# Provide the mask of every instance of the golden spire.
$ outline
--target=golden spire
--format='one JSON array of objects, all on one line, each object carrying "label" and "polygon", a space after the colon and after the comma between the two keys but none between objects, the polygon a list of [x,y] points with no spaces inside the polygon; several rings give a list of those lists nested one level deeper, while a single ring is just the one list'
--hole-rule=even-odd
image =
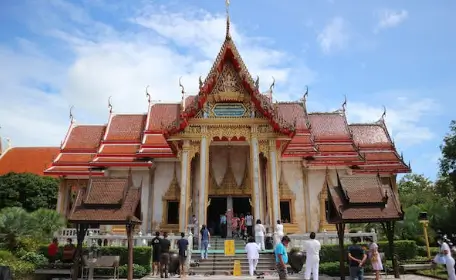
[{"label": "golden spire", "polygon": [[230,39],[230,19],[229,12],[230,0],[225,0],[226,10],[226,39]]}]

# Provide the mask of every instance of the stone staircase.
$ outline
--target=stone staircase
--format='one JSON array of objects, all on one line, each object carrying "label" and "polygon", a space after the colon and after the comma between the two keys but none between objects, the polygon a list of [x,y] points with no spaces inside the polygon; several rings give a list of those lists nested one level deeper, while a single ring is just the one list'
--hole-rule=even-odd
[{"label": "stone staircase", "polygon": [[[233,256],[224,256],[224,243],[225,239],[215,237],[211,239],[211,246],[208,252],[208,259],[201,260],[201,255],[199,250],[193,250],[192,257],[192,262],[196,261],[200,263],[198,267],[190,267],[190,271],[198,275],[212,274],[217,275],[228,275],[233,272],[234,262],[235,260],[239,260],[241,264],[241,269],[242,275],[248,275],[248,262],[245,250],[245,242],[242,240],[235,240],[235,244],[236,254]],[[270,272],[275,269],[275,260],[272,251],[267,251],[265,252],[261,252],[259,262],[257,268],[257,272]]]}]

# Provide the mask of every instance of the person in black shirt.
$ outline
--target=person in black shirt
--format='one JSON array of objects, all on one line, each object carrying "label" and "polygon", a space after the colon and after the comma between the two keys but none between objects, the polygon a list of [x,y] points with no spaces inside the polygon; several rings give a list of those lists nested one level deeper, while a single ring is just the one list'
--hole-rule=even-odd
[{"label": "person in black shirt", "polygon": [[160,256],[160,241],[161,243],[160,233],[158,232],[156,232],[154,237],[151,242],[152,248],[152,275],[155,275],[155,271],[157,276],[158,275],[160,270],[159,268]]},{"label": "person in black shirt", "polygon": [[170,258],[169,253],[171,242],[167,239],[168,235],[166,231],[163,235],[163,239],[160,240],[160,278],[169,278],[168,275],[168,270],[169,262]]},{"label": "person in black shirt", "polygon": [[351,239],[353,243],[352,245],[348,247],[349,269],[350,276],[352,280],[364,280],[364,271],[363,267],[366,261],[367,257],[365,250],[358,244],[361,240],[359,237],[355,237]]},{"label": "person in black shirt", "polygon": [[179,252],[180,270],[180,275],[183,276],[185,275],[185,266],[187,258],[188,247],[189,243],[187,239],[185,238],[185,234],[183,231],[181,234],[181,239],[177,241],[177,244]]}]

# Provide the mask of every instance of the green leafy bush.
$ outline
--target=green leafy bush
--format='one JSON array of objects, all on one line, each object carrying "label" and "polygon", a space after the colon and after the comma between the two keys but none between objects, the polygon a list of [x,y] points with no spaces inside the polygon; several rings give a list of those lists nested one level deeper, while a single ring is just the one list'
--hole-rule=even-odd
[{"label": "green leafy bush", "polygon": [[4,250],[0,250],[0,262],[4,262],[5,263],[16,260],[15,256],[9,251]]},{"label": "green leafy bush", "polygon": [[[141,278],[149,274],[149,271],[143,266],[136,264],[134,264],[133,267],[133,277],[136,278]],[[127,265],[123,265],[119,267],[119,274],[120,278],[127,278]]]},{"label": "green leafy bush", "polygon": [[15,260],[11,261],[0,261],[0,265],[5,266],[9,266],[12,271],[13,275],[13,278],[17,280],[28,279],[33,279],[33,275],[35,270],[35,265],[31,263],[19,260]]},{"label": "green leafy bush", "polygon": [[[340,276],[340,263],[338,262],[326,262],[324,263],[320,263],[319,270],[321,274],[325,274],[329,276]],[[389,269],[387,270],[392,271],[392,265],[391,261],[387,261],[386,264],[384,261],[384,269]],[[364,272],[370,273],[372,272],[372,268],[370,264],[369,265],[369,261],[364,268]],[[344,264],[345,271],[345,275],[348,276],[349,274],[349,269],[348,262]]]},{"label": "green leafy bush", "polygon": [[[421,257],[427,257],[427,250],[425,246],[417,246],[417,255]],[[431,258],[433,258],[438,254],[440,249],[437,247],[430,247],[430,250]]]},{"label": "green leafy bush", "polygon": [[[152,253],[151,247],[133,247],[133,263],[137,264],[147,269],[149,273],[150,269]],[[108,247],[100,247],[101,255],[108,256],[120,256],[120,265],[125,265],[128,261],[128,252],[127,247],[118,247],[110,246]],[[47,246],[41,246],[37,252],[42,255],[47,256]],[[57,254],[57,258],[60,259],[62,258],[63,247],[59,247],[59,250]],[[83,254],[87,252],[88,248],[84,248]]]},{"label": "green leafy bush", "polygon": [[[395,253],[400,260],[412,259],[417,256],[417,247],[415,241],[403,240],[399,240],[394,242],[395,249]],[[320,258],[321,262],[329,263],[330,262],[335,262],[339,260],[340,252],[339,245],[323,245],[320,252]],[[389,259],[391,258],[389,250],[388,242],[381,241],[377,243],[379,247],[379,251],[385,253],[387,258]],[[345,244],[345,251],[347,251],[349,244]],[[345,258],[347,258],[347,252],[344,253]],[[362,246],[368,246],[363,244],[359,244]]]},{"label": "green leafy bush", "polygon": [[20,258],[20,260],[34,264],[37,267],[42,267],[48,264],[48,260],[43,254],[39,254],[35,252],[28,252]]}]

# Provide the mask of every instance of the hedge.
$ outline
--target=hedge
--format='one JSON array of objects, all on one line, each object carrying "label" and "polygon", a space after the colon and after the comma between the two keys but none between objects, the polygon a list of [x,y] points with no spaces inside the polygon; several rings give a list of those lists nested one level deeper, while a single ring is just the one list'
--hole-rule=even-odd
[{"label": "hedge", "polygon": [[[319,268],[319,272],[326,275],[331,276],[340,276],[340,263],[338,262],[326,262],[324,263],[320,263]],[[364,272],[366,273],[372,272],[372,268],[369,262],[364,268]],[[388,269],[388,271],[392,271],[392,264],[391,260],[386,262],[386,267],[384,267],[384,269]],[[347,264],[344,265],[345,269],[345,275],[349,275],[349,271],[348,266]]]},{"label": "hedge", "polygon": [[[414,259],[417,255],[417,251],[418,247],[415,241],[403,240],[399,240],[394,242],[395,248],[395,253],[400,260]],[[339,261],[340,252],[339,245],[322,245],[320,253],[320,259],[323,264],[323,262],[327,263]],[[388,242],[382,241],[376,243],[379,245],[379,252],[384,252],[387,259],[391,259],[391,254],[389,253],[389,249]],[[347,251],[349,245],[345,245],[345,251]],[[364,244],[363,244],[359,245],[368,247]],[[346,252],[344,255],[347,256]]]},{"label": "hedge", "polygon": [[[417,255],[421,257],[427,257],[427,250],[425,246],[417,246]],[[430,250],[431,258],[433,258],[438,254],[440,250],[439,247],[430,247]]]},{"label": "hedge", "polygon": [[[152,252],[151,247],[133,247],[133,263],[139,265],[148,269],[146,270],[150,271],[151,262],[152,256]],[[120,265],[124,265],[128,263],[128,252],[127,247],[120,247],[108,246],[106,247],[98,247],[102,255],[111,256],[120,256]],[[47,256],[48,246],[41,246],[37,252]],[[61,259],[63,250],[63,247],[59,247],[58,256],[57,254],[58,259]],[[84,251],[87,252],[88,248],[84,248]]]}]

